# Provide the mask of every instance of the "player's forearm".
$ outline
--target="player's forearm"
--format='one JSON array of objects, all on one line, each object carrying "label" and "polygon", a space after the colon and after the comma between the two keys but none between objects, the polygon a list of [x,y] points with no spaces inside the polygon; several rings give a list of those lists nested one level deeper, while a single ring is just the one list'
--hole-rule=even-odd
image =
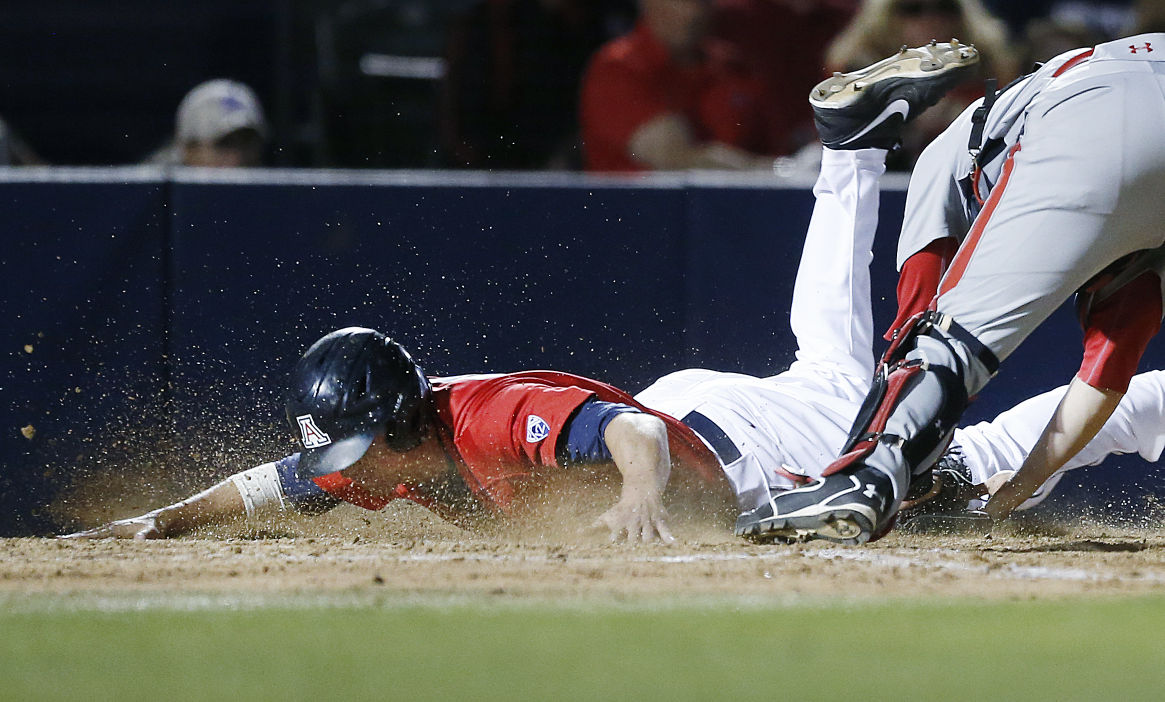
[{"label": "player's forearm", "polygon": [[163,535],[169,536],[188,532],[199,527],[223,522],[240,517],[250,517],[260,512],[283,507],[285,500],[284,486],[275,463],[267,463],[233,475],[208,489],[182,501],[158,510],[154,514],[157,525]]},{"label": "player's forearm", "polygon": [[660,419],[647,414],[627,413],[616,416],[605,428],[604,438],[613,460],[622,475],[624,493],[638,490],[655,493],[663,493],[670,475],[670,459],[666,427]]},{"label": "player's forearm", "polygon": [[1094,438],[1119,404],[1123,393],[1093,387],[1075,378],[1054,412],[1050,421],[1015,476],[995,493],[985,508],[993,518],[1003,518],[1034,493],[1037,488],[1062,467]]},{"label": "player's forearm", "polygon": [[231,477],[207,489],[181,501],[152,512],[159,530],[163,536],[175,536],[190,532],[200,527],[224,522],[247,515],[247,510],[240,491]]},{"label": "player's forearm", "polygon": [[594,523],[608,529],[613,541],[626,537],[628,542],[675,541],[667,525],[667,512],[661,499],[670,474],[670,457],[666,427],[662,420],[648,414],[625,413],[617,416],[608,423],[604,431],[604,442],[623,478],[622,493],[618,502]]}]

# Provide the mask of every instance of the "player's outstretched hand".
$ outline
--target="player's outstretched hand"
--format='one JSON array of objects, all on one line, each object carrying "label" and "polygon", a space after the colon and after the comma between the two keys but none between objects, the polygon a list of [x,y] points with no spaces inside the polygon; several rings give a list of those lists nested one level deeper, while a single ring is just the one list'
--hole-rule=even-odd
[{"label": "player's outstretched hand", "polygon": [[64,535],[57,537],[63,539],[101,539],[108,538],[141,540],[165,538],[165,534],[158,524],[155,514],[150,513],[141,516],[118,520],[87,530]]},{"label": "player's outstretched hand", "polygon": [[612,543],[624,540],[628,543],[649,543],[657,541],[664,543],[671,543],[675,540],[667,526],[668,515],[658,492],[629,491],[625,489],[621,499],[611,508],[598,517],[591,527],[597,529],[607,529]]}]

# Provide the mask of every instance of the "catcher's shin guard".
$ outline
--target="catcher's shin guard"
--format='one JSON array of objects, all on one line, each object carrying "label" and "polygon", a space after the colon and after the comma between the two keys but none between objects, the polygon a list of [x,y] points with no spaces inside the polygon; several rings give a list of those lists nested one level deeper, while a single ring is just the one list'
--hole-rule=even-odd
[{"label": "catcher's shin guard", "polygon": [[876,468],[890,477],[894,485],[895,505],[904,496],[912,477],[925,472],[941,455],[952,435],[957,422],[968,402],[968,364],[980,364],[987,374],[993,374],[998,366],[993,354],[946,315],[930,311],[914,316],[894,336],[876,371],[870,391],[859,412],[841,456],[824,471],[826,476],[865,464]]},{"label": "catcher's shin guard", "polygon": [[997,365],[993,354],[947,316],[929,311],[911,319],[895,339],[879,365],[872,387],[841,457],[826,469],[821,479],[808,485],[771,495],[767,503],[738,517],[735,533],[755,540],[824,539],[852,545],[874,540],[890,531],[913,475],[922,473],[938,459],[967,403],[969,390],[981,387]]}]

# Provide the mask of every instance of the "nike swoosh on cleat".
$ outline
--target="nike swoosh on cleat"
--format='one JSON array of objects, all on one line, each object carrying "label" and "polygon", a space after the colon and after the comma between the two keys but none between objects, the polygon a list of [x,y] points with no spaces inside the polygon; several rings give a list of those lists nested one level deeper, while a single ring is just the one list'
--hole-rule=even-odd
[{"label": "nike swoosh on cleat", "polygon": [[841,143],[844,145],[852,142],[868,133],[894,114],[898,114],[902,116],[904,121],[908,118],[909,112],[909,104],[905,99],[899,98],[890,103],[884,109],[874,120],[858,133]]}]

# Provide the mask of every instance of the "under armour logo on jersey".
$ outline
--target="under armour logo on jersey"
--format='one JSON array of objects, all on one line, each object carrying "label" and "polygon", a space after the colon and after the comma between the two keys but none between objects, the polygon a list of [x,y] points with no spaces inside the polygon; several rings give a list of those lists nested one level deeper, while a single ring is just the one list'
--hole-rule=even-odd
[{"label": "under armour logo on jersey", "polygon": [[871,499],[876,498],[877,494],[876,488],[874,484],[866,484],[865,489],[862,494]]},{"label": "under armour logo on jersey", "polygon": [[550,427],[546,421],[536,415],[529,415],[527,419],[526,428],[526,441],[529,443],[536,443],[545,439],[550,433]]},{"label": "under armour logo on jersey", "polygon": [[1143,46],[1129,45],[1130,53],[1136,54],[1138,51],[1143,50],[1147,52],[1152,52],[1153,50],[1150,42],[1146,42]]},{"label": "under armour logo on jersey", "polygon": [[318,448],[333,443],[329,436],[316,425],[313,418],[310,414],[306,414],[295,417],[301,431],[301,439],[305,448],[309,449]]}]

